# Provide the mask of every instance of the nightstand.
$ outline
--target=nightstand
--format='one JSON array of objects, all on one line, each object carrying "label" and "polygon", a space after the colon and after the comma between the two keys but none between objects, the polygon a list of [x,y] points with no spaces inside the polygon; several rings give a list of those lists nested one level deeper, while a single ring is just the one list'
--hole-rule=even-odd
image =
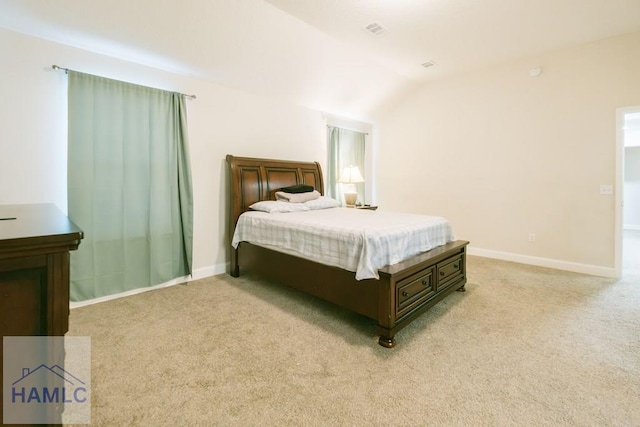
[{"label": "nightstand", "polygon": [[378,206],[366,205],[361,205],[359,206],[355,206],[356,209],[373,210],[377,210]]}]

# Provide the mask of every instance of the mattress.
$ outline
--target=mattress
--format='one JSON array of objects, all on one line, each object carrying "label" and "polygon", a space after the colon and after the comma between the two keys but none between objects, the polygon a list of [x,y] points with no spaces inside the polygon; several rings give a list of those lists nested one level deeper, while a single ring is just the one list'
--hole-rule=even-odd
[{"label": "mattress", "polygon": [[379,279],[378,269],[400,262],[418,254],[445,244],[454,240],[453,230],[448,220],[442,217],[395,212],[366,210],[342,207],[298,212],[276,213],[248,211],[239,216],[232,241],[232,245],[235,249],[242,241],[305,258],[323,264],[337,267],[354,272],[357,280],[370,279]]}]

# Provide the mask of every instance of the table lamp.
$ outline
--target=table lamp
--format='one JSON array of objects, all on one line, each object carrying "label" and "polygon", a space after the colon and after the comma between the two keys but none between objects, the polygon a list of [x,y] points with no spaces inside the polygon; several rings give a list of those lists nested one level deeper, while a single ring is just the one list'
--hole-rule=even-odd
[{"label": "table lamp", "polygon": [[357,166],[350,165],[344,169],[341,175],[338,180],[339,184],[340,183],[346,184],[343,192],[345,200],[345,204],[349,207],[354,207],[357,199],[357,192],[355,184],[360,183],[365,181],[360,172]]}]

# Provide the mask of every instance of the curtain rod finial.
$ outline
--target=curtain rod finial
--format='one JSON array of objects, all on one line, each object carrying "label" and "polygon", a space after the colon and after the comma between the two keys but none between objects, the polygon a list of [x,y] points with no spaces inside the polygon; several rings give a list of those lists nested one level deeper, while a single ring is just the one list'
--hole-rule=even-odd
[{"label": "curtain rod finial", "polygon": [[68,73],[69,70],[65,68],[60,67],[54,64],[53,66],[52,64],[52,69],[57,70],[61,70],[65,72],[66,73]]}]

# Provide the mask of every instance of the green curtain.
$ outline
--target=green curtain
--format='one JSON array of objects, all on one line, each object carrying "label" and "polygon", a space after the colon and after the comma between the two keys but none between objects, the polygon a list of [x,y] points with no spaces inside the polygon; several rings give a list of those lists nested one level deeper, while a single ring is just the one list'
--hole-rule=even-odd
[{"label": "green curtain", "polygon": [[[365,167],[365,134],[360,132],[350,130],[337,127],[328,126],[328,149],[329,153],[327,179],[327,195],[343,202],[343,192],[342,185],[337,182],[343,169],[351,165],[358,166],[363,178],[367,179]],[[361,204],[365,202],[365,187],[364,183],[356,184],[356,188],[358,193],[358,200]]]},{"label": "green curtain", "polygon": [[193,212],[192,189],[188,150],[185,95],[70,71],[68,85],[68,211],[70,219],[84,231],[84,238],[78,250],[73,252],[71,258],[71,301],[81,301],[163,283],[192,273]]}]

